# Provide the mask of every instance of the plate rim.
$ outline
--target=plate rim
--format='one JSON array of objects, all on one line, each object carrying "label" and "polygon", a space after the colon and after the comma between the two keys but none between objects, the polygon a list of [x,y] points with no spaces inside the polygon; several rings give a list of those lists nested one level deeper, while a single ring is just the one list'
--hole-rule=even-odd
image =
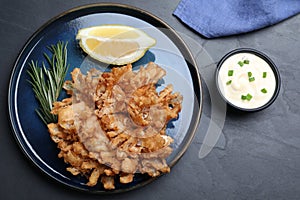
[{"label": "plate rim", "polygon": [[[10,124],[13,135],[19,147],[25,155],[34,165],[38,169],[43,172],[42,174],[46,175],[63,185],[76,190],[102,194],[113,193],[120,193],[130,191],[145,186],[159,177],[152,177],[145,181],[129,188],[112,190],[97,190],[93,191],[76,186],[59,179],[43,168],[36,159],[36,157],[31,156],[27,150],[26,142],[23,142],[24,138],[20,136],[17,123],[17,117],[14,111],[15,102],[11,103],[11,100],[14,100],[16,90],[13,86],[14,84],[14,80],[18,74],[17,69],[21,59],[21,57],[27,49],[31,42],[35,39],[38,34],[50,25],[66,15],[86,9],[99,8],[107,8],[109,11],[105,13],[116,13],[124,14],[125,13],[112,11],[109,9],[118,8],[125,10],[131,10],[142,15],[149,17],[172,33],[173,38],[168,37],[170,35],[166,35],[175,45],[181,53],[186,62],[190,61],[192,68],[196,73],[192,74],[190,65],[188,66],[193,82],[193,87],[195,86],[194,82],[196,77],[199,95],[194,100],[195,103],[193,113],[192,120],[195,120],[193,127],[188,129],[189,134],[182,148],[169,165],[172,168],[177,163],[187,150],[191,143],[196,133],[197,128],[199,124],[202,113],[203,101],[203,94],[202,81],[197,64],[189,48],[180,36],[173,28],[160,18],[147,11],[137,7],[125,4],[117,3],[93,3],[74,7],[63,12],[51,18],[40,26],[27,40],[19,51],[19,52],[14,62],[10,75],[8,93],[8,111]],[[141,19],[134,14],[125,14],[139,19],[145,21],[144,19]],[[184,52],[179,47],[178,43],[184,47]],[[98,11],[98,13],[104,13],[103,11]],[[179,40],[176,43],[173,39]],[[188,55],[188,61],[185,59]],[[152,23],[148,22],[155,27]],[[195,92],[195,87],[193,91]],[[186,55],[182,54],[186,53]]]}]

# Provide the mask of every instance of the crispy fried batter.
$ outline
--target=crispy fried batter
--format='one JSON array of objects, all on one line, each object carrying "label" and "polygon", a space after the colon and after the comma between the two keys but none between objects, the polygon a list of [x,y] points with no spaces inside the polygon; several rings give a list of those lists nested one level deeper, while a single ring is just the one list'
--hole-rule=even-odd
[{"label": "crispy fried batter", "polygon": [[158,93],[155,85],[167,72],[151,61],[145,68],[141,67],[137,72],[133,72],[131,64],[117,68],[112,68],[111,72],[102,73],[96,70],[91,70],[84,76],[77,67],[72,73],[72,81],[66,81],[64,87],[72,97],[65,99],[61,102],[55,102],[52,113],[58,115],[58,123],[47,124],[51,138],[57,145],[60,150],[58,157],[63,158],[66,163],[71,164],[66,170],[75,175],[83,175],[88,177],[88,186],[95,186],[100,178],[105,189],[114,189],[114,177],[119,176],[120,182],[125,184],[132,182],[135,173],[145,173],[155,177],[163,173],[167,173],[171,170],[167,164],[166,159],[172,152],[170,145],[174,140],[166,134],[166,127],[169,120],[177,118],[181,108],[182,96],[178,93],[172,93],[173,89],[171,84]]},{"label": "crispy fried batter", "polygon": [[121,174],[120,175],[120,183],[125,183],[123,184],[129,183],[133,181],[134,174],[129,174],[123,173]]},{"label": "crispy fried batter", "polygon": [[109,190],[114,189],[115,189],[114,182],[114,178],[109,176],[103,176],[101,177],[101,181],[103,184],[104,188]]}]

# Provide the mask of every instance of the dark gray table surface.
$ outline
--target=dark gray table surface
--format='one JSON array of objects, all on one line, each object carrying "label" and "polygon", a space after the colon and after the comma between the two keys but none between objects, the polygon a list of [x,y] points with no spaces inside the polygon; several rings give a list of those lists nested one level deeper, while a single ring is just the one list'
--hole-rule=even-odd
[{"label": "dark gray table surface", "polygon": [[[277,64],[282,78],[282,85],[280,93],[275,103],[265,110],[257,113],[243,114],[227,109],[224,126],[221,127],[223,131],[223,140],[205,158],[200,159],[198,155],[200,149],[203,133],[210,119],[211,111],[210,94],[204,82],[204,90],[203,112],[199,129],[192,143],[182,158],[172,169],[171,173],[163,176],[145,187],[127,193],[106,196],[94,195],[76,191],[63,186],[45,175],[25,157],[14,138],[10,125],[8,114],[7,97],[10,74],[19,51],[31,35],[48,20],[64,11],[77,6],[102,1],[82,0],[49,0],[45,1],[29,0],[24,1],[14,0],[7,1],[0,0],[0,54],[1,94],[0,121],[1,125],[0,140],[0,199],[67,199],[161,199],[300,199],[300,75],[300,14],[276,25],[257,31],[241,35],[215,39],[206,39],[192,31],[175,18],[172,14],[180,0],[165,1],[153,0],[115,0],[111,1],[135,6],[148,11],[162,19],[184,37],[195,57],[206,64],[201,63],[200,73],[206,81],[210,81],[215,65],[224,54],[233,49],[240,47],[250,47],[263,51]],[[202,61],[199,55],[199,44],[210,56],[212,60]]]}]

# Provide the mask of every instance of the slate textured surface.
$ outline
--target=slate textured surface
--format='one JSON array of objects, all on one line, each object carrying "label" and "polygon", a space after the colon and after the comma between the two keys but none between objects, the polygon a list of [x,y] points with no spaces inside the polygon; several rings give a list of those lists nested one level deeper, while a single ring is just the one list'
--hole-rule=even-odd
[{"label": "slate textured surface", "polygon": [[[123,3],[147,10],[165,21],[183,36],[199,64],[200,72],[204,80],[211,81],[215,65],[223,55],[233,49],[241,47],[248,47],[255,48],[267,54],[277,65],[281,74],[282,82],[281,92],[273,105],[267,109],[258,113],[242,114],[229,109],[227,110],[222,137],[217,146],[203,159],[199,159],[198,155],[206,128],[211,116],[210,94],[207,87],[210,83],[204,83],[204,94],[203,113],[198,132],[191,145],[180,161],[176,164],[171,173],[140,189],[122,194],[105,196],[93,195],[75,191],[59,184],[39,171],[24,155],[18,146],[13,136],[8,117],[7,94],[10,74],[15,60],[20,50],[30,36],[46,21],[64,11],[77,6],[102,1],[84,0],[75,1],[69,0],[62,1],[58,0],[37,1],[33,0],[22,1],[14,0],[8,1],[0,0],[0,56],[0,72],[1,76],[0,87],[0,121],[1,125],[0,142],[0,175],[1,179],[0,198],[5,200],[16,199],[63,199],[67,200],[92,199],[215,199],[300,199],[300,193],[300,73],[299,59],[300,55],[300,14],[274,26],[250,33],[236,36],[208,40],[203,38],[181,23],[172,14],[180,0],[167,1],[163,2],[158,0],[147,1],[143,0],[114,0],[110,2]],[[201,54],[205,51],[212,59],[202,60]],[[203,47],[204,51],[200,49],[199,45]]]}]

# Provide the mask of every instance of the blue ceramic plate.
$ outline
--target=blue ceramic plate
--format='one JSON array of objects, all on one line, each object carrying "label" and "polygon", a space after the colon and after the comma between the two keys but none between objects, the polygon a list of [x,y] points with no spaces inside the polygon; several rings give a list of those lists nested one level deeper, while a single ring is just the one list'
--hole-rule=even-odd
[{"label": "blue ceramic plate", "polygon": [[[80,48],[75,38],[78,30],[82,28],[106,24],[121,24],[135,27],[143,30],[157,41],[156,45],[147,51],[144,57],[132,65],[136,68],[150,61],[154,61],[166,70],[167,74],[163,79],[158,89],[162,88],[168,84],[173,84],[174,90],[180,92],[184,98],[181,112],[178,119],[169,124],[166,132],[174,138],[173,152],[167,160],[168,164],[172,166],[177,162],[186,150],[194,135],[200,117],[202,101],[202,91],[200,78],[195,62],[186,46],[174,30],[161,20],[153,15],[142,10],[125,5],[115,4],[94,4],[72,9],[50,20],[35,33],[24,46],[17,59],[11,77],[8,97],[10,118],[14,134],[17,141],[23,151],[35,165],[48,175],[60,182],[73,188],[85,191],[104,193],[128,191],[144,185],[155,179],[146,175],[138,174],[135,177],[133,182],[129,184],[121,184],[116,182],[116,189],[112,191],[104,190],[101,183],[93,187],[89,187],[84,184],[88,181],[83,177],[71,175],[66,169],[66,165],[63,160],[56,157],[59,151],[54,143],[50,138],[46,127],[34,111],[38,106],[30,84],[28,83],[29,77],[27,73],[29,63],[32,60],[41,62],[45,60],[42,52],[47,52],[47,46],[55,44],[59,41],[68,41],[68,62],[70,65],[69,73],[75,67],[81,67],[82,70],[95,66],[99,69],[105,70],[105,68],[98,62],[86,56]],[[70,79],[69,74],[65,79]]]}]

